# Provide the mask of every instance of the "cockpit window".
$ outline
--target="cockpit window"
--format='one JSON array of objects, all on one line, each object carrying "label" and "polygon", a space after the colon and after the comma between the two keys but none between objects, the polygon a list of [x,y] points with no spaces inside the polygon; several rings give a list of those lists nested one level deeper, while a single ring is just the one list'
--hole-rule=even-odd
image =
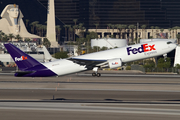
[{"label": "cockpit window", "polygon": [[171,44],[173,42],[168,41],[170,42],[167,42],[167,44]]}]

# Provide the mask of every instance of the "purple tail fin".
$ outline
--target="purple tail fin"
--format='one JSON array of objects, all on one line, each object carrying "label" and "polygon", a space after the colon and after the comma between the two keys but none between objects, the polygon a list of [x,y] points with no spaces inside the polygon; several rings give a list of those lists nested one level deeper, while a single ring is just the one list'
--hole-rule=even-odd
[{"label": "purple tail fin", "polygon": [[4,44],[4,45],[8,51],[15,62],[18,66],[20,70],[24,71],[25,70],[33,67],[40,64],[39,62],[27,54],[25,53],[15,46],[9,43],[8,44]]}]

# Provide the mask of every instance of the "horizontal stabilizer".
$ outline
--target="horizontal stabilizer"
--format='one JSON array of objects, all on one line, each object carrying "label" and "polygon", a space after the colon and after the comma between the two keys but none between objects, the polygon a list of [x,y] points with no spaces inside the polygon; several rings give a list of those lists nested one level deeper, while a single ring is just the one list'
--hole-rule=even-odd
[{"label": "horizontal stabilizer", "polygon": [[33,71],[17,71],[16,73],[15,71],[15,76],[19,77],[23,76],[27,74],[34,73]]}]

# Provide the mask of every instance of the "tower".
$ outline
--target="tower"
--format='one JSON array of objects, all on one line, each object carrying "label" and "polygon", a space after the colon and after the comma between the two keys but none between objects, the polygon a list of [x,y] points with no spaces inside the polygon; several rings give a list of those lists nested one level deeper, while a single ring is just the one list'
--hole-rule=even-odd
[{"label": "tower", "polygon": [[51,43],[51,47],[54,47],[52,48],[57,47],[58,47],[58,43],[56,41],[56,37],[55,22],[55,13],[54,4],[54,0],[48,0],[48,4],[47,15],[47,37],[48,39]]}]

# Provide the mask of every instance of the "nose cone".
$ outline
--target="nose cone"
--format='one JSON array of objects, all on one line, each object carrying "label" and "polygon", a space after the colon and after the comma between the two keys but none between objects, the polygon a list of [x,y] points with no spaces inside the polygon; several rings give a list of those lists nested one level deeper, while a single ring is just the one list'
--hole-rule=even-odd
[{"label": "nose cone", "polygon": [[177,45],[177,44],[174,43],[170,45],[172,47],[170,48],[176,49]]}]

